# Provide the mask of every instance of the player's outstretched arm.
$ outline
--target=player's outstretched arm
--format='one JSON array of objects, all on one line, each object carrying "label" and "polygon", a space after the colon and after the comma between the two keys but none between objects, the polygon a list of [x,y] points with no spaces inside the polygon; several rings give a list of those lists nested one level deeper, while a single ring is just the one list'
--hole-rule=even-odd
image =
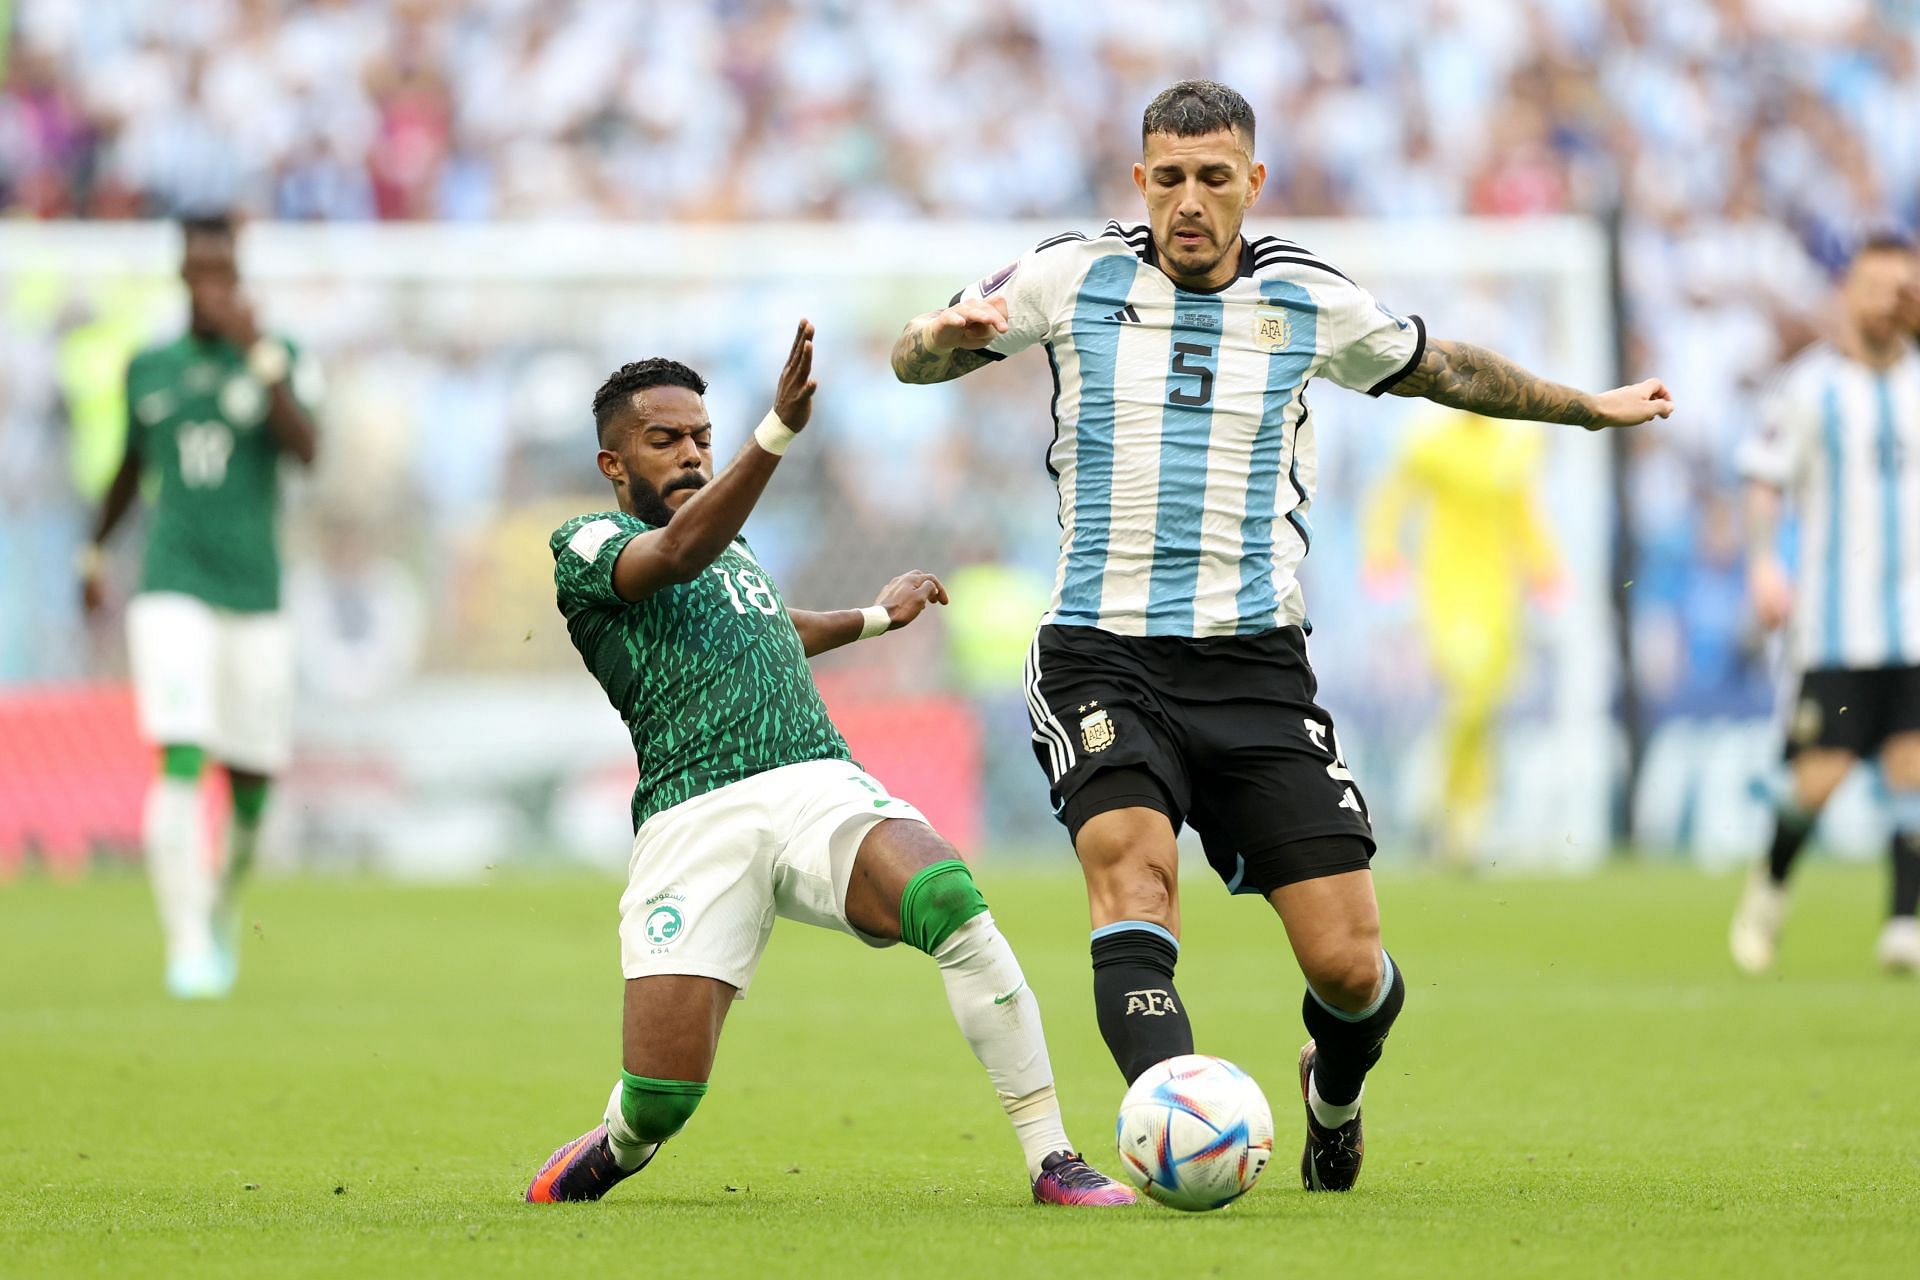
[{"label": "player's outstretched arm", "polygon": [[811,378],[814,329],[804,318],[800,323],[777,387],[773,409],[729,465],[684,503],[667,526],[631,539],[613,566],[613,589],[625,601],[636,602],[667,586],[689,582],[707,569],[739,535],[790,442],[808,425],[817,382]]},{"label": "player's outstretched arm", "polygon": [[933,573],[917,570],[895,577],[880,594],[874,605],[864,609],[850,609],[827,612],[788,610],[808,658],[910,624],[930,604],[948,605],[950,599],[944,586]]},{"label": "player's outstretched arm", "polygon": [[1444,405],[1488,416],[1575,425],[1591,430],[1635,425],[1673,413],[1671,393],[1658,378],[1595,394],[1537,377],[1494,351],[1468,343],[1431,340],[1414,370],[1389,388],[1391,394],[1425,398]]},{"label": "player's outstretched arm", "polygon": [[911,319],[893,348],[891,365],[900,381],[917,385],[949,381],[991,362],[992,358],[981,351],[997,336],[1008,331],[1008,308],[1005,298],[999,297],[964,301]]}]

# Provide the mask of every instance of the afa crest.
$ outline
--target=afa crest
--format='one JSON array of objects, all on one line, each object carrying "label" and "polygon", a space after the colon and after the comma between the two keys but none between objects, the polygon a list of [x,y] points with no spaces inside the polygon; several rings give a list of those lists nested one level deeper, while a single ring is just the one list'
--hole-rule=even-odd
[{"label": "afa crest", "polygon": [[[1084,714],[1080,724],[1081,736],[1084,750],[1091,754],[1104,751],[1112,745],[1116,737],[1116,727],[1106,710],[1098,708],[1097,704],[1089,704],[1092,708],[1089,714]],[[1089,712],[1089,707],[1084,706],[1079,709],[1083,712]]]},{"label": "afa crest", "polygon": [[1796,706],[1789,725],[1789,738],[1795,745],[1804,746],[1812,744],[1818,740],[1824,726],[1824,708],[1817,699],[1803,698]]},{"label": "afa crest", "polygon": [[1255,345],[1270,352],[1284,349],[1291,343],[1292,331],[1290,313],[1283,307],[1258,307],[1253,311],[1252,326],[1252,338]]}]

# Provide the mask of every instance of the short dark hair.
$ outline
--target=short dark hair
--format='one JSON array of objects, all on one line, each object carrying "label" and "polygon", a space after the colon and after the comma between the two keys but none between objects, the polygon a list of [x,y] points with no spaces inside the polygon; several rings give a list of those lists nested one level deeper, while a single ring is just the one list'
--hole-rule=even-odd
[{"label": "short dark hair", "polygon": [[1181,137],[1193,137],[1228,129],[1243,132],[1249,145],[1254,141],[1255,119],[1251,106],[1237,91],[1214,80],[1191,79],[1173,84],[1156,96],[1146,109],[1142,121],[1142,143],[1155,132]]},{"label": "short dark hair", "polygon": [[183,239],[199,236],[219,236],[230,240],[235,238],[237,229],[235,218],[228,212],[212,212],[183,216],[180,221]]},{"label": "short dark hair", "polygon": [[608,426],[628,404],[633,393],[649,388],[665,386],[684,387],[703,397],[709,384],[694,370],[681,362],[661,357],[651,357],[623,365],[608,376],[594,396],[592,405],[597,431],[603,440]]}]

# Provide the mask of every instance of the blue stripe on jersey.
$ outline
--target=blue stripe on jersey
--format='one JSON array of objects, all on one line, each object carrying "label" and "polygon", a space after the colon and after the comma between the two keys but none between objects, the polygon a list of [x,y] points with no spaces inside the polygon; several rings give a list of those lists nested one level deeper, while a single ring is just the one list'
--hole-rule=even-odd
[{"label": "blue stripe on jersey", "polygon": [[1150,569],[1146,635],[1192,636],[1213,414],[1224,309],[1221,297],[1175,289],[1175,310],[1162,415],[1153,560]]},{"label": "blue stripe on jersey", "polygon": [[[1285,445],[1285,412],[1315,354],[1317,309],[1306,289],[1290,280],[1268,280],[1261,285],[1262,299],[1277,301],[1286,308],[1291,329],[1286,346],[1270,354],[1260,425],[1253,441],[1241,534],[1241,584],[1236,600],[1240,634],[1255,634],[1269,629],[1276,623],[1278,602],[1273,587],[1273,530],[1281,456]],[[1296,474],[1291,481],[1299,489]]]},{"label": "blue stripe on jersey", "polygon": [[1837,385],[1829,380],[1823,398],[1823,438],[1828,476],[1828,520],[1825,577],[1826,595],[1824,607],[1824,666],[1838,666],[1841,650],[1841,540],[1843,483],[1839,396]]},{"label": "blue stripe on jersey", "polygon": [[1904,659],[1900,606],[1900,539],[1898,498],[1900,458],[1889,379],[1883,371],[1876,379],[1879,420],[1878,459],[1882,482],[1883,518],[1883,604],[1886,622],[1887,664],[1894,665]]},{"label": "blue stripe on jersey", "polygon": [[1125,304],[1141,261],[1133,255],[1116,253],[1099,258],[1089,269],[1078,291],[1070,333],[1079,362],[1080,394],[1077,419],[1074,471],[1074,523],[1055,621],[1073,625],[1098,626],[1110,531],[1115,427],[1115,386],[1118,346],[1122,326],[1109,317]]}]

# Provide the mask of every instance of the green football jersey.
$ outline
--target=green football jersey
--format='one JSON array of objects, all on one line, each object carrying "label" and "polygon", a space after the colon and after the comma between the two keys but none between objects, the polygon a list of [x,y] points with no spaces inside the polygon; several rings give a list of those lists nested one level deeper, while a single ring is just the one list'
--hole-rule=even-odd
[{"label": "green football jersey", "polygon": [[[148,479],[154,505],[144,557],[141,590],[185,593],[230,611],[261,612],[278,609],[280,578],[276,526],[280,448],[268,422],[269,390],[248,372],[243,350],[223,340],[203,340],[190,335],[135,356],[127,372],[128,431]],[[292,393],[311,413],[317,378],[311,363],[288,341],[293,360]]]},{"label": "green football jersey", "polygon": [[619,599],[612,582],[613,563],[631,539],[654,528],[637,517],[618,511],[578,516],[552,534],[557,602],[575,646],[628,727],[641,772],[631,808],[635,830],[652,815],[718,788],[778,767],[815,760],[852,758],[818,693],[798,634],[773,583],[741,537],[694,581],[665,588],[635,604]]}]

